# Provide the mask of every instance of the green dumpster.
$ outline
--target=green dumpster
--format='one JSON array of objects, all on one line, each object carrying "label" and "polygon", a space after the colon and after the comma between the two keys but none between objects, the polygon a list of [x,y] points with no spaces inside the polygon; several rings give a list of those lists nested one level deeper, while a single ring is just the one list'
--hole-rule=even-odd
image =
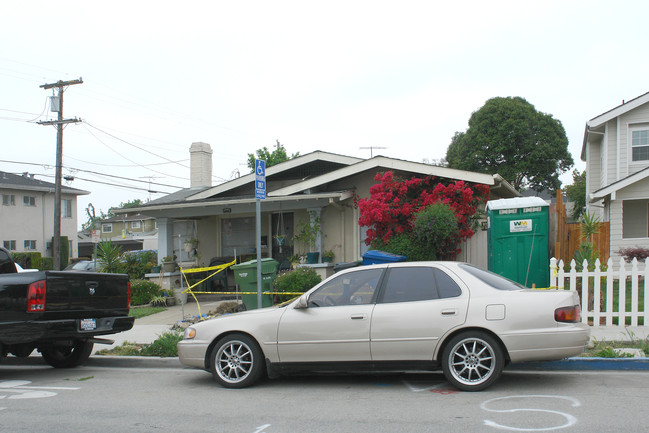
[{"label": "green dumpster", "polygon": [[[236,284],[240,287],[242,293],[242,300],[247,310],[256,309],[258,305],[257,298],[257,260],[252,260],[236,265],[231,266],[235,279]],[[261,260],[262,286],[262,292],[272,292],[273,286],[273,282],[276,276],[278,267],[278,262],[271,258],[265,258]],[[273,305],[273,295],[262,294],[262,307],[269,307]]]},{"label": "green dumpster", "polygon": [[488,241],[488,266],[489,270],[519,283],[527,287],[534,287],[544,288],[549,286],[549,205],[542,199],[538,197],[521,197],[516,198],[487,201]]}]

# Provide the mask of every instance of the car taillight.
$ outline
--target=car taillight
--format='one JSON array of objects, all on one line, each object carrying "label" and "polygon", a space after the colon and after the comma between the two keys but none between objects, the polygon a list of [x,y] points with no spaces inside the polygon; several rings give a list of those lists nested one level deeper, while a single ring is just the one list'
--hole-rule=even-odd
[{"label": "car taillight", "polygon": [[130,281],[128,282],[127,283],[127,309],[131,308],[130,307],[131,297],[131,285]]},{"label": "car taillight", "polygon": [[565,307],[559,308],[555,310],[555,319],[557,322],[576,323],[580,322],[581,319],[580,314],[580,305],[573,305],[575,306]]},{"label": "car taillight", "polygon": [[45,311],[46,295],[46,281],[42,280],[30,284],[28,288],[27,299],[27,312],[41,312]]}]

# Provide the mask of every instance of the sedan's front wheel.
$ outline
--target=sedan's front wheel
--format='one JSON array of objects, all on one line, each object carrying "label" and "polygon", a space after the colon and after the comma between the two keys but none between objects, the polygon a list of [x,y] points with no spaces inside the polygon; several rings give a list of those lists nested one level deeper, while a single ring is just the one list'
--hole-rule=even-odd
[{"label": "sedan's front wheel", "polygon": [[264,370],[264,361],[262,352],[257,343],[251,338],[242,334],[234,334],[224,337],[218,341],[212,351],[211,358],[211,365],[212,373],[216,381],[226,388],[243,388],[252,385],[260,379]]},{"label": "sedan's front wheel", "polygon": [[504,365],[504,353],[498,342],[488,334],[477,331],[458,334],[445,347],[442,357],[442,366],[444,374],[448,381],[457,388],[464,391],[477,391],[482,390],[493,384],[501,375]]}]

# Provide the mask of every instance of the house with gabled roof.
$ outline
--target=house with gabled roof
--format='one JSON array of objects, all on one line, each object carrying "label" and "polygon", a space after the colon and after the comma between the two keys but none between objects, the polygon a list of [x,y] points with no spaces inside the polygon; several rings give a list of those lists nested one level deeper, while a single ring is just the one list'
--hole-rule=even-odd
[{"label": "house with gabled roof", "polygon": [[[2,197],[2,204],[0,208],[0,239],[4,247],[14,252],[39,252],[45,257],[52,257],[52,240],[54,233],[54,222],[55,184],[36,179],[33,175],[28,173],[16,174],[0,171],[0,193]],[[61,236],[67,236],[69,244],[70,257],[77,257],[77,196],[91,193],[63,185],[61,189]]]},{"label": "house with gabled roof", "polygon": [[639,246],[649,249],[649,93],[646,93],[589,120],[586,125],[581,155],[581,159],[586,162],[586,185],[587,211],[598,216],[602,222],[610,222],[610,255],[616,262],[619,258],[618,251],[622,248]]},{"label": "house with gabled roof", "polygon": [[[155,218],[136,212],[125,213],[98,221],[95,226],[100,241],[109,241],[114,244],[120,246],[124,251],[141,250],[157,250],[157,231]],[[79,257],[92,257],[95,245],[92,241],[92,229],[88,229],[78,232],[79,252]]]},{"label": "house with gabled roof", "polygon": [[[315,241],[316,252],[334,251],[334,262],[357,261],[368,248],[364,243],[366,230],[358,225],[359,211],[354,204],[354,198],[368,197],[376,173],[390,170],[403,177],[432,175],[443,180],[463,180],[470,183],[489,185],[492,198],[505,198],[517,196],[518,192],[500,176],[465,171],[380,156],[365,159],[318,151],[266,168],[266,199],[261,200],[262,256],[271,257],[283,264],[290,256],[306,254],[308,247],[292,241],[297,229],[305,223],[319,223],[320,229]],[[256,219],[255,174],[251,173],[216,186],[211,186],[211,150],[202,143],[193,143],[191,150],[191,171],[202,175],[192,176],[191,187],[150,202],[139,208],[121,210],[139,212],[156,218],[158,225],[158,257],[175,255],[181,263],[195,261],[201,265],[207,265],[214,258],[231,258],[235,255],[254,258],[256,241],[255,228]],[[465,246],[463,259],[487,266],[486,232],[479,231],[477,244],[483,247]],[[198,239],[198,248],[184,248],[190,239]]]}]

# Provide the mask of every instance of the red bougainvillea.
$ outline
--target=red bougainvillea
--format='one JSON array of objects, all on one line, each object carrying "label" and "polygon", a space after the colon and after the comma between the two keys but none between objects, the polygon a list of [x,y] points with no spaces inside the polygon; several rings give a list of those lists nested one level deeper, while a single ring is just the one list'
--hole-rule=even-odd
[{"label": "red bougainvillea", "polygon": [[395,178],[393,172],[389,171],[384,173],[377,173],[374,179],[378,182],[370,188],[370,197],[359,199],[357,205],[360,211],[359,226],[369,227],[366,242],[368,246],[374,239],[380,239],[386,244],[394,234],[411,232],[413,228],[414,218],[419,211],[432,204],[439,202],[449,205],[453,210],[457,218],[459,231],[457,244],[474,235],[471,222],[471,218],[476,212],[480,203],[485,203],[489,195],[489,186],[481,184],[469,184],[463,181],[457,181],[445,184],[435,180],[433,176],[403,180]]}]

